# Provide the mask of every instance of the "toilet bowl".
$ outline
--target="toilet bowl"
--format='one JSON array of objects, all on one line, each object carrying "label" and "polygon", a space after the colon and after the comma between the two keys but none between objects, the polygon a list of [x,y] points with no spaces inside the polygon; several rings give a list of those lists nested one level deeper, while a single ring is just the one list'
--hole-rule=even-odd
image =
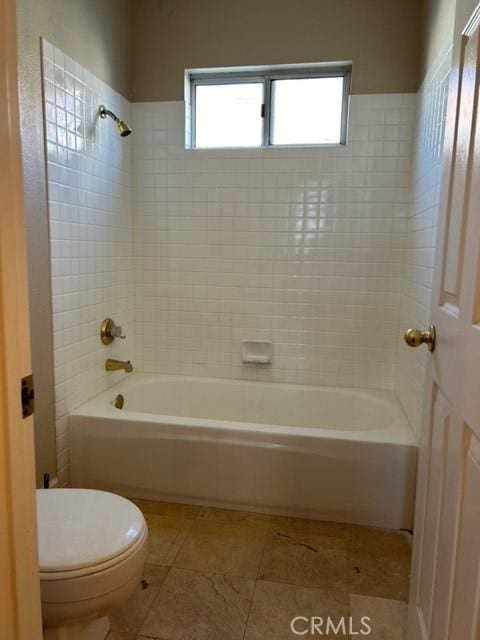
[{"label": "toilet bowl", "polygon": [[124,602],[132,594],[139,582],[146,557],[148,531],[143,515],[133,503],[119,496],[102,491],[78,489],[51,489],[37,491],[39,555],[42,612],[44,631],[44,640],[104,640],[110,628],[108,613]]}]

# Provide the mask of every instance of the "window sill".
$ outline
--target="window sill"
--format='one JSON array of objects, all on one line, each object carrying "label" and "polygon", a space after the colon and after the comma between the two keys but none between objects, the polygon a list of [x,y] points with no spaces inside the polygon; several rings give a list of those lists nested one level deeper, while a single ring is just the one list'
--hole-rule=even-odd
[{"label": "window sill", "polygon": [[336,148],[348,146],[348,143],[320,143],[318,144],[303,144],[281,145],[256,146],[208,147],[190,147],[185,145],[184,149],[188,151],[211,152],[234,151],[245,150],[249,151],[254,150],[262,151],[269,150],[309,149],[324,148]]}]

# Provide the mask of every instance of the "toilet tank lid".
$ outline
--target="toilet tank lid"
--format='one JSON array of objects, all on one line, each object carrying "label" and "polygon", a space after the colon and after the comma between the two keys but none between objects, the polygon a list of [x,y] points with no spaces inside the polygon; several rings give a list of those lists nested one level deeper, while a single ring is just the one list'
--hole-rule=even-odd
[{"label": "toilet tank lid", "polygon": [[144,518],[137,506],[125,498],[103,491],[79,489],[39,489],[37,493],[37,504],[39,559],[40,571],[65,571],[89,567],[104,562],[124,553],[140,538],[146,526]]}]

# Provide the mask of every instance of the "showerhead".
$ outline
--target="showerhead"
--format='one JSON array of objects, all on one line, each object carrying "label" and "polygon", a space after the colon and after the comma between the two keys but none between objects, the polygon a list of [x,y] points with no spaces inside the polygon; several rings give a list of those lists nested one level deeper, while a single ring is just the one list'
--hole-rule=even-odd
[{"label": "showerhead", "polygon": [[126,137],[132,133],[132,129],[122,120],[117,117],[113,112],[109,110],[102,104],[99,108],[99,114],[101,118],[105,118],[109,116],[115,121],[118,131],[121,137]]},{"label": "showerhead", "polygon": [[125,137],[131,134],[132,133],[132,129],[122,120],[118,120],[117,124],[117,128],[121,137]]}]

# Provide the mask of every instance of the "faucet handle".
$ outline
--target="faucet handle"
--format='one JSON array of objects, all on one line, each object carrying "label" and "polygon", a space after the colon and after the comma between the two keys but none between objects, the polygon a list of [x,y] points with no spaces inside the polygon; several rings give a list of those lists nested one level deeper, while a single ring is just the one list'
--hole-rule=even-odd
[{"label": "faucet handle", "polygon": [[114,338],[125,339],[126,337],[127,336],[123,334],[123,330],[121,326],[116,325],[112,328],[111,333],[111,334]]}]

